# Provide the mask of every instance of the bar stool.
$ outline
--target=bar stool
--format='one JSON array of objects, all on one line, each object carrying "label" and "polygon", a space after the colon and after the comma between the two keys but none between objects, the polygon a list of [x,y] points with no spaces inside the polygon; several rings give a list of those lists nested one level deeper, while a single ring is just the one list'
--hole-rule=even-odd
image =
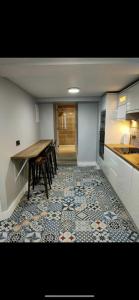
[{"label": "bar stool", "polygon": [[[41,156],[39,156],[38,159],[42,159],[44,161],[45,167],[45,171],[47,175],[49,186],[51,190],[51,187],[52,181],[51,174],[50,163],[48,157],[43,155]],[[41,166],[37,164],[35,167],[35,184],[36,184],[40,181],[41,177],[42,169],[41,171]]]},{"label": "bar stool", "polygon": [[54,141],[54,143],[50,145],[51,152],[52,154],[53,166],[55,174],[57,174],[57,169],[58,169],[57,165],[56,152],[55,148],[56,146],[56,141]]},{"label": "bar stool", "polygon": [[[39,157],[35,159],[35,166],[36,172],[39,168],[39,178],[41,173],[42,173],[42,175],[44,182],[45,190],[47,198],[48,198],[48,193],[47,178],[46,163],[46,159],[43,157]],[[35,175],[33,178],[33,181],[36,181],[37,177]]]},{"label": "bar stool", "polygon": [[57,174],[57,169],[58,169],[57,165],[56,152],[55,148],[56,146],[56,141],[55,139],[54,143],[53,143],[49,146],[49,150],[51,153],[51,159],[53,167],[54,173]]},{"label": "bar stool", "polygon": [[30,159],[29,162],[28,177],[28,196],[27,197],[29,201],[30,193],[31,181],[32,179],[32,186],[34,190],[34,183],[35,169],[35,160],[34,159]]},{"label": "bar stool", "polygon": [[38,176],[37,178],[38,171],[39,169],[39,179],[42,172],[43,181],[44,179],[44,183],[46,195],[47,199],[48,197],[48,193],[47,178],[46,173],[47,175],[46,168],[46,159],[43,158],[45,157],[39,157],[35,159],[31,159],[29,162],[29,166],[28,183],[28,200],[30,196],[30,192],[31,180],[32,178],[32,188],[34,189],[35,184],[38,182]]},{"label": "bar stool", "polygon": [[48,165],[49,177],[52,185],[52,176],[54,179],[54,173],[53,158],[52,153],[51,146],[48,146],[45,150],[41,155],[42,156],[46,158],[47,160]]}]

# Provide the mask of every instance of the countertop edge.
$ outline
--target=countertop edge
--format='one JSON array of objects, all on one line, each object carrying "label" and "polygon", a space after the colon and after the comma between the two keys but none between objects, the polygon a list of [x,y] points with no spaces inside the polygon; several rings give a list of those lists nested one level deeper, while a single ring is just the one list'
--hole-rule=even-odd
[{"label": "countertop edge", "polygon": [[[128,160],[122,155],[113,149],[114,148],[106,144],[103,145],[106,147],[114,153],[125,161],[133,167],[138,171],[139,171],[139,166],[138,168],[135,164]],[[126,148],[126,145],[125,146]]]}]

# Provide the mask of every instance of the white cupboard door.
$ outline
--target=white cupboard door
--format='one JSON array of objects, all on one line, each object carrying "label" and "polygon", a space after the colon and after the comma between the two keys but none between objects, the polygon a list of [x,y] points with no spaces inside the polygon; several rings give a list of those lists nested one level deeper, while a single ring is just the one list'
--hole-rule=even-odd
[{"label": "white cupboard door", "polygon": [[127,91],[123,91],[125,92],[121,92],[119,95],[118,100],[118,106],[125,104],[126,104],[128,96],[128,95]]},{"label": "white cupboard door", "polygon": [[128,95],[127,108],[127,112],[134,112],[139,111],[139,83],[133,86],[128,89]]},{"label": "white cupboard door", "polygon": [[134,169],[133,173],[132,182],[132,192],[131,190],[132,197],[130,198],[129,209],[130,207],[129,211],[137,227],[139,228],[139,171],[135,169]]},{"label": "white cupboard door", "polygon": [[117,119],[126,119],[126,104],[122,105],[121,104],[118,108],[117,113]]},{"label": "white cupboard door", "polygon": [[110,150],[106,147],[104,149],[104,166],[103,170],[106,176],[115,190],[116,190],[117,174],[117,165],[116,167],[117,161],[115,159],[116,155]]},{"label": "white cupboard door", "polygon": [[133,167],[129,164],[119,157],[117,157],[118,165],[117,163],[118,167],[117,174],[118,174],[117,179],[116,190],[119,197],[122,200],[128,210],[128,204],[131,198],[131,189],[132,181]]},{"label": "white cupboard door", "polygon": [[104,157],[105,167],[103,171],[113,187],[119,197],[123,202],[127,208],[128,210],[128,203],[130,202],[131,194],[132,174],[133,172],[133,167],[121,158],[116,154],[107,148],[105,146]]},{"label": "white cupboard door", "polygon": [[123,203],[133,220],[137,227],[139,228],[139,171],[134,168],[129,164],[106,147],[105,146],[104,157],[104,163],[103,170],[106,176],[110,182],[118,196]]}]

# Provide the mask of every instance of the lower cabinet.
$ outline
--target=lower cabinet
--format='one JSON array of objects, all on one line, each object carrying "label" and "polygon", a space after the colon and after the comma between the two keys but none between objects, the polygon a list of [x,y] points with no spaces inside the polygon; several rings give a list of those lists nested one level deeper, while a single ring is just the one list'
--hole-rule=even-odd
[{"label": "lower cabinet", "polygon": [[134,221],[137,227],[139,228],[139,171],[138,171],[125,161],[110,150],[106,147],[105,146],[104,153],[104,163],[102,167],[103,170],[105,174],[112,186],[123,203]]},{"label": "lower cabinet", "polygon": [[131,198],[128,204],[129,209],[128,209],[134,221],[138,228],[139,228],[139,171],[135,169],[133,169],[132,184],[131,194]]}]

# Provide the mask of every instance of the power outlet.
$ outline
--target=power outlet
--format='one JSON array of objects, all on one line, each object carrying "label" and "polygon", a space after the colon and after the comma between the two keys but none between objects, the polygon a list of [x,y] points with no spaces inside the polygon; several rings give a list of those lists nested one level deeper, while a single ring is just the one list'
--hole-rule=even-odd
[{"label": "power outlet", "polygon": [[20,140],[17,140],[16,142],[16,146],[19,146],[20,144]]}]

